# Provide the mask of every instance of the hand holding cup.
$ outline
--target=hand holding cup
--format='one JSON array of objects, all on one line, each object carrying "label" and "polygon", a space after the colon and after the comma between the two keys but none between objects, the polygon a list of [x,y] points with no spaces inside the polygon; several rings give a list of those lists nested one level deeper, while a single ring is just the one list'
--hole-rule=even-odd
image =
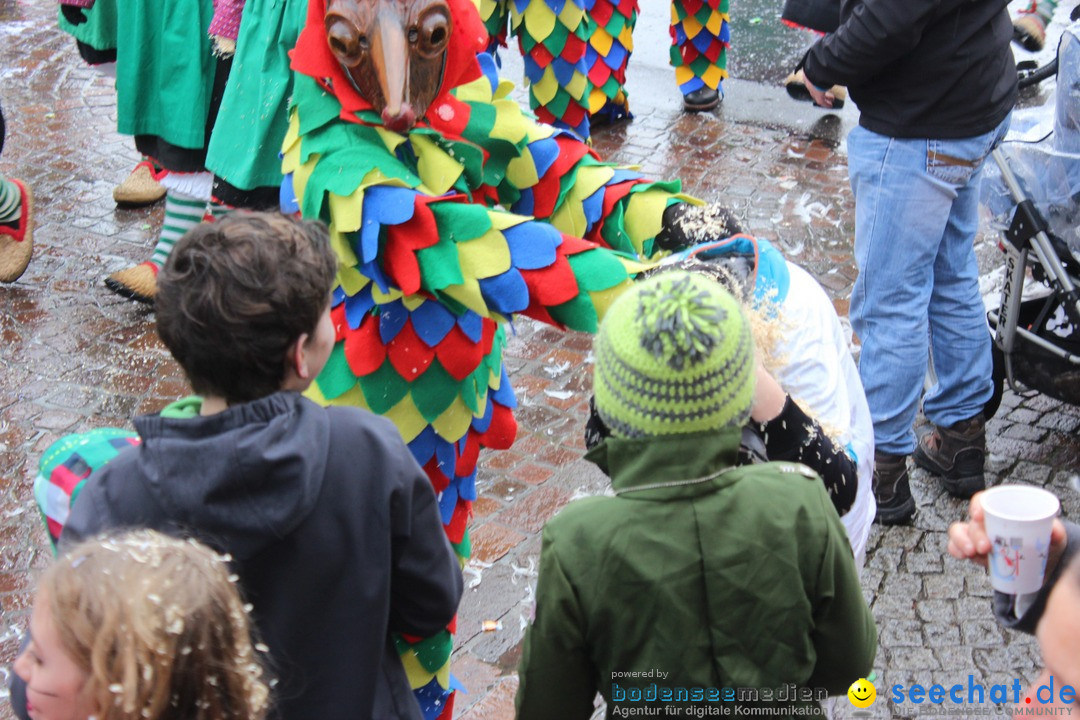
[{"label": "hand holding cup", "polygon": [[[1041,488],[1011,485],[976,494],[970,501],[968,522],[953,523],[949,530],[948,553],[959,559],[968,559],[990,569],[992,584],[996,590],[1010,594],[1035,592],[1041,586],[1045,576],[1053,570],[1065,546],[1066,532],[1063,524],[1056,517],[1059,507],[1056,497]],[[986,504],[990,495],[991,517],[988,522]],[[1020,530],[1025,527],[1033,531],[1028,535]],[[1024,537],[1028,537],[1029,544],[1025,546]]]}]

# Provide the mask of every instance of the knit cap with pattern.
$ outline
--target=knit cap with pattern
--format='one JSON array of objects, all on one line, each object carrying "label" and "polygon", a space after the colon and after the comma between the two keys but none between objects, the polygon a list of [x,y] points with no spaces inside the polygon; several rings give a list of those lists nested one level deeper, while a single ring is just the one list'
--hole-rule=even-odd
[{"label": "knit cap with pattern", "polygon": [[754,396],[754,347],[750,328],[739,303],[718,284],[702,276],[682,271],[671,271],[643,280],[616,300],[605,315],[594,344],[595,363],[594,386],[596,411],[614,436],[629,438],[688,433],[742,426],[747,420]]}]

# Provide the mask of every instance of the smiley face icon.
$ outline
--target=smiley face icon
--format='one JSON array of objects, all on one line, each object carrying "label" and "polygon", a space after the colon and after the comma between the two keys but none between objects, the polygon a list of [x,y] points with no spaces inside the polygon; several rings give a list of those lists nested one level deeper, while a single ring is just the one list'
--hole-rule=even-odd
[{"label": "smiley face icon", "polygon": [[852,705],[858,708],[866,708],[873,704],[876,698],[876,689],[874,685],[864,678],[860,678],[850,686],[847,695]]}]

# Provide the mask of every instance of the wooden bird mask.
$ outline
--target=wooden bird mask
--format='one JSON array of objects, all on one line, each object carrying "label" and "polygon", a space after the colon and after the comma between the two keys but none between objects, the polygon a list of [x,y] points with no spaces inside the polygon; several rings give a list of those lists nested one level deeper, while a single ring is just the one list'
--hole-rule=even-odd
[{"label": "wooden bird mask", "polygon": [[453,26],[450,8],[445,0],[327,0],[324,24],[330,50],[343,67],[359,93],[381,115],[384,125],[395,132],[405,133],[423,116],[441,88]]}]

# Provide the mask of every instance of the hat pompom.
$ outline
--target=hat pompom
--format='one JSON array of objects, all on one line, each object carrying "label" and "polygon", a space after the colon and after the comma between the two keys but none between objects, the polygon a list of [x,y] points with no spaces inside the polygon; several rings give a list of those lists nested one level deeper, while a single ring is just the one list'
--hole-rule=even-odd
[{"label": "hat pompom", "polygon": [[715,282],[696,274],[673,270],[650,278],[630,289],[612,305],[602,323],[594,345],[596,360],[594,382],[597,411],[615,436],[634,437],[687,433],[741,426],[746,422],[754,395],[754,350],[750,327],[737,300]]}]

